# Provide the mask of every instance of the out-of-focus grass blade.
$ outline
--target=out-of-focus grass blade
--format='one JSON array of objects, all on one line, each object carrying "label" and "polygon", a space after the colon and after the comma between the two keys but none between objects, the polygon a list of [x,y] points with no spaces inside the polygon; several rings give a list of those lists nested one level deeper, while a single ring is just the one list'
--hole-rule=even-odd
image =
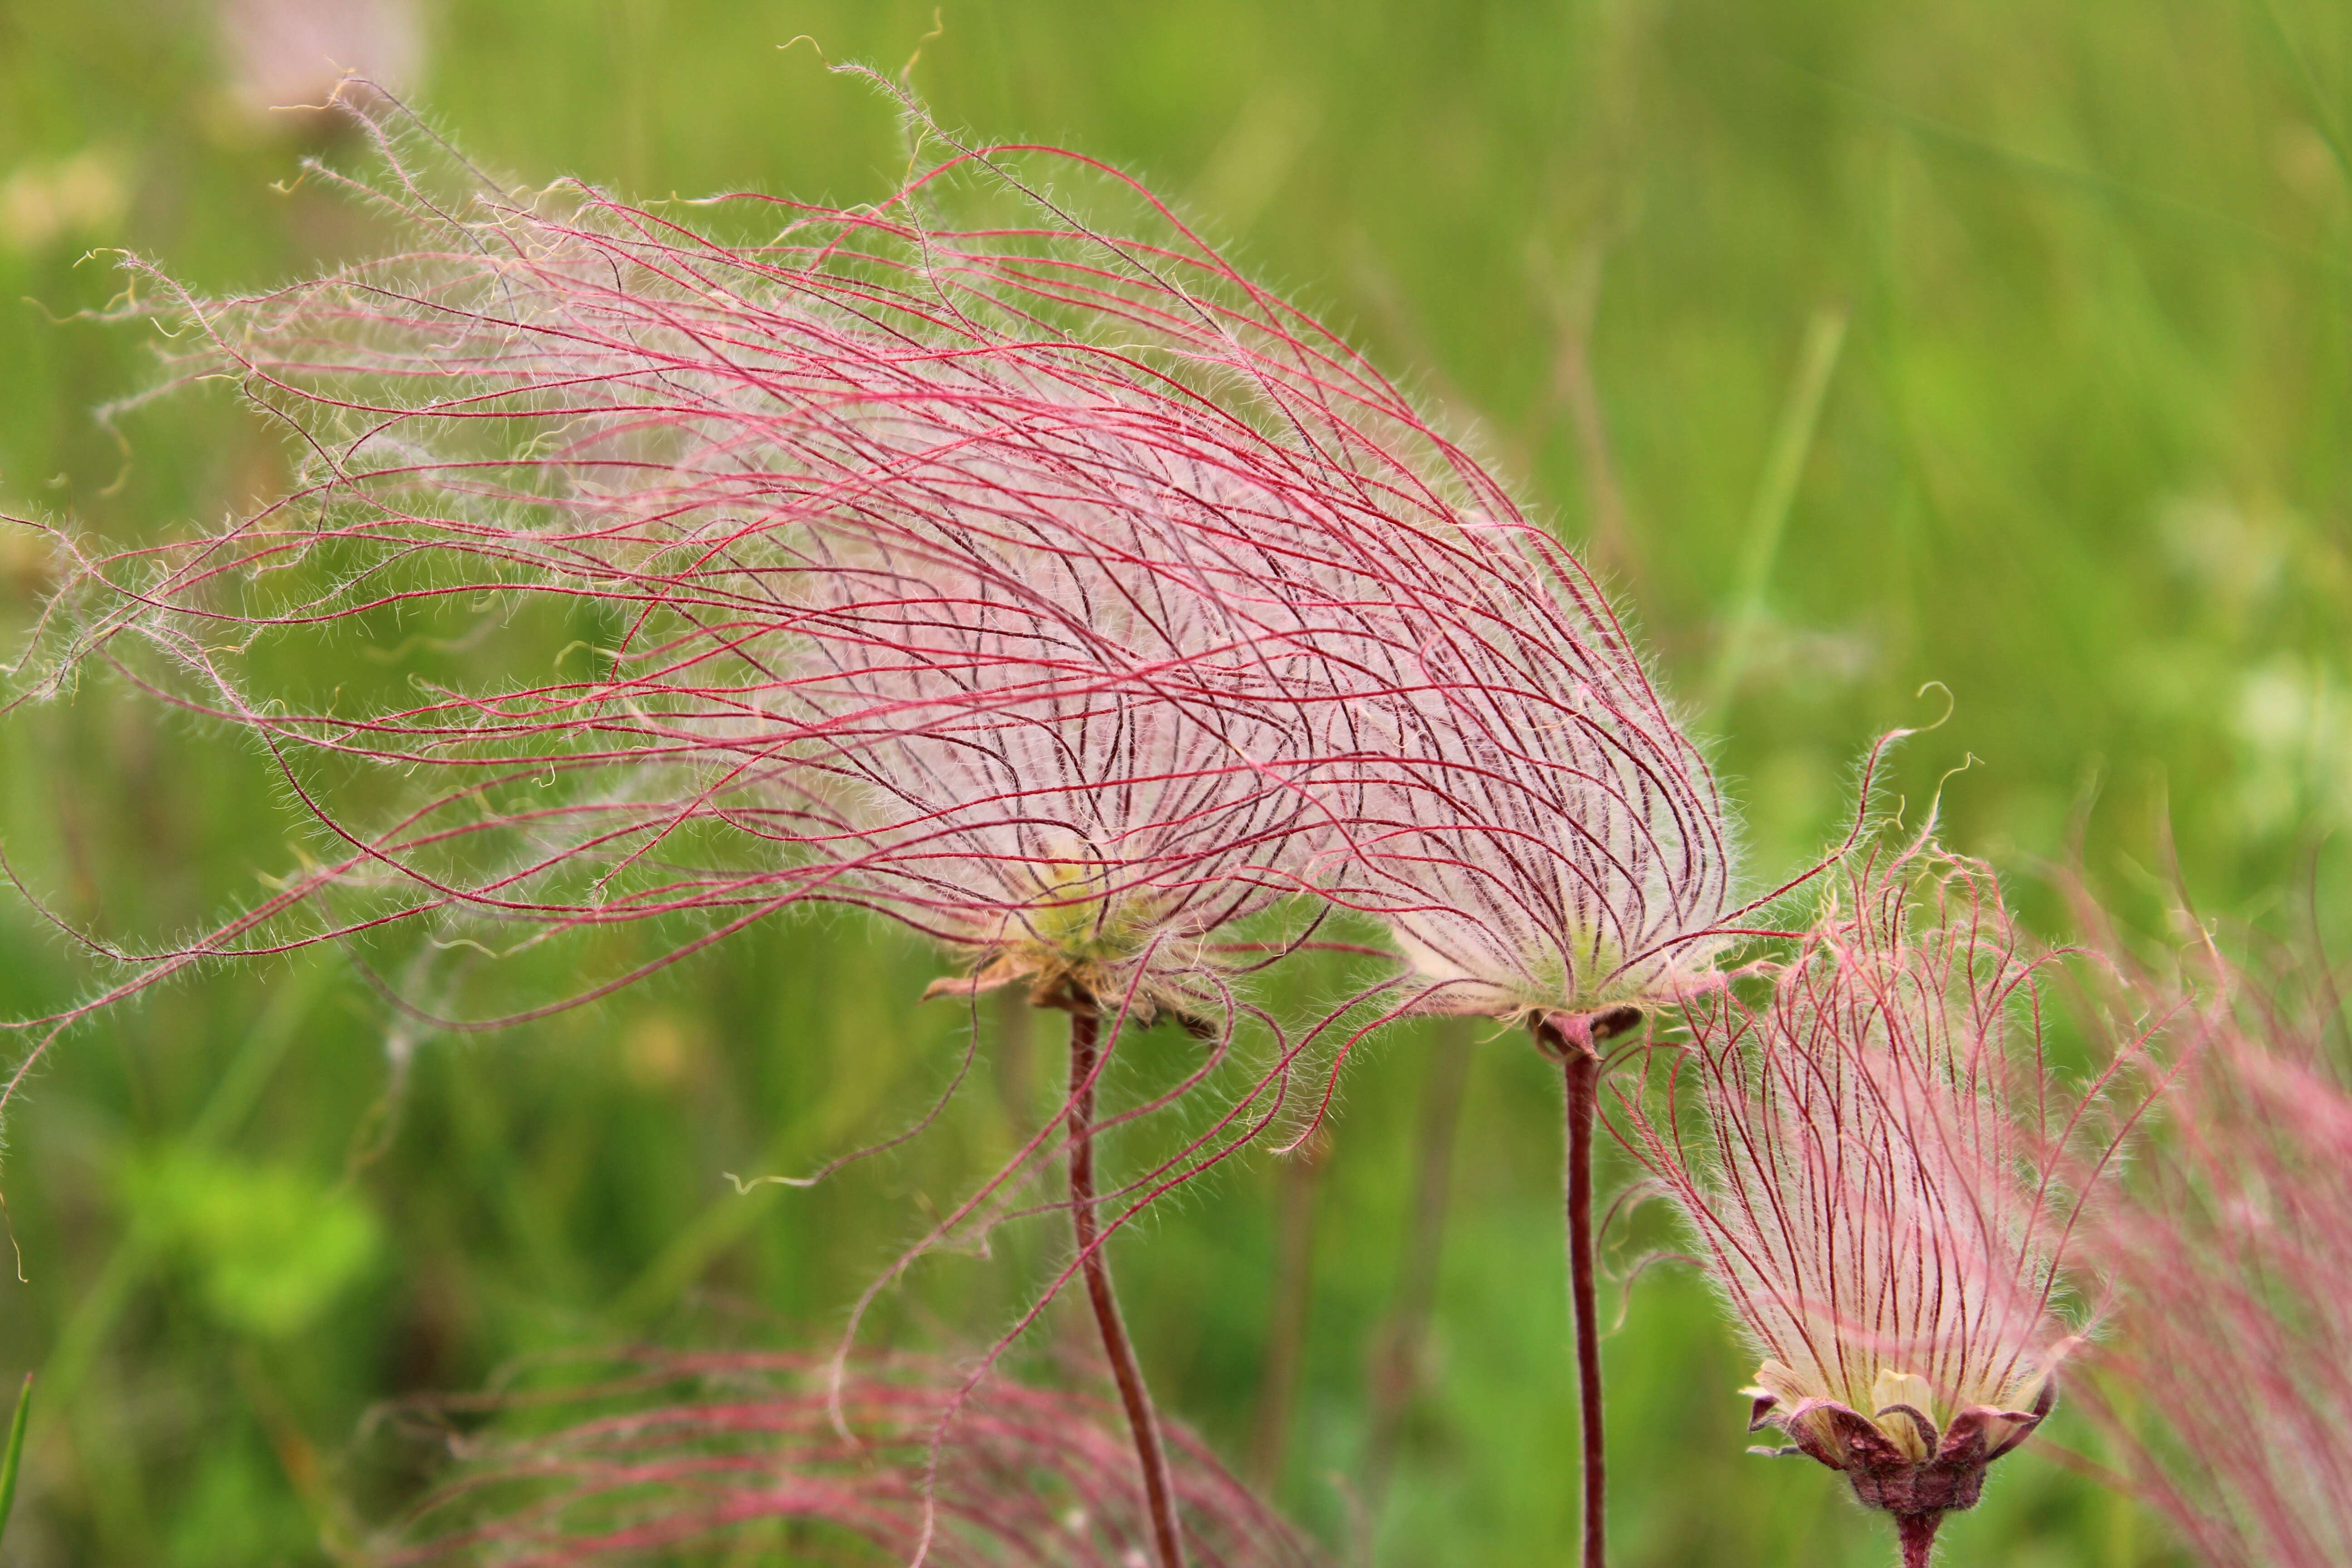
[{"label": "out-of-focus grass blade", "polygon": [[[306,965],[275,994],[208,1097],[184,1138],[187,1148],[205,1152],[226,1142],[258,1101],[268,1080],[298,1037],[299,1026],[342,967],[328,961]],[[54,1410],[62,1415],[71,1406],[73,1394],[155,1258],[153,1238],[134,1225],[116,1247],[61,1331],[44,1370]]]},{"label": "out-of-focus grass blade", "polygon": [[1706,711],[1719,729],[1749,653],[1771,573],[1847,327],[1844,310],[1828,306],[1816,311],[1808,326],[1797,370],[1748,518],[1746,542],[1720,651],[1706,687]]},{"label": "out-of-focus grass blade", "polygon": [[12,1510],[22,1451],[26,1438],[34,1375],[26,1373],[10,1426],[5,1456],[0,1456],[0,1541],[5,1541],[6,1525]]},{"label": "out-of-focus grass blade", "polygon": [[2315,127],[2346,174],[2352,174],[2352,148],[2348,148],[2341,127],[2331,108],[2329,99],[2306,53],[2298,44],[2273,0],[2267,0],[2262,10],[2273,41],[2291,67]]}]

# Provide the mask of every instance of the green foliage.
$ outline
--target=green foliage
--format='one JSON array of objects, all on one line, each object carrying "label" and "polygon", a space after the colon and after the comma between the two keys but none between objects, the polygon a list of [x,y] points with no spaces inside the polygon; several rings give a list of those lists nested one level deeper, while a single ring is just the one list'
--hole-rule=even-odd
[{"label": "green foliage", "polygon": [[7,1521],[12,1512],[31,1407],[34,1374],[27,1373],[22,1384],[10,1423],[4,1453],[0,1453],[0,1542],[5,1542]]},{"label": "green foliage", "polygon": [[284,1482],[266,1447],[246,1437],[210,1447],[194,1468],[189,1484],[175,1505],[165,1545],[166,1560],[178,1568],[247,1568],[257,1563],[300,1561],[317,1552],[316,1532],[304,1516],[282,1506]]},{"label": "green foliage", "polygon": [[[910,77],[950,124],[1065,142],[1136,166],[1279,286],[1354,328],[1618,584],[1747,808],[1759,880],[1803,862],[1848,807],[1852,764],[1877,731],[1956,710],[1900,753],[1892,786],[1915,816],[1941,787],[1954,847],[1999,858],[2048,925],[2063,912],[2031,883],[2097,780],[2083,854],[2127,902],[2151,889],[2159,810],[2205,912],[2347,937],[2344,833],[2352,824],[2351,9],[2322,0],[1748,4],[1746,0],[950,1]],[[931,1131],[815,1189],[734,1191],[723,1174],[793,1173],[905,1126],[953,1070],[965,1011],[913,1002],[939,965],[912,941],[844,919],[764,928],[608,1006],[485,1037],[423,1037],[340,963],[215,971],[65,1040],[10,1125],[0,1180],[29,1283],[0,1268],[0,1343],[47,1363],[11,1553],[31,1563],[320,1562],[333,1481],[371,1509],[411,1494],[415,1471],[331,1463],[385,1395],[474,1387],[514,1355],[637,1338],[807,1343],[837,1331],[845,1302],[1029,1129],[1057,1074],[1058,1026],[982,1008],[982,1069]],[[357,156],[310,120],[238,108],[208,5],[0,1],[0,511],[69,515],[117,539],[145,537],[269,494],[288,468],[281,438],[215,385],[130,416],[121,447],[89,411],[145,384],[139,333],[65,317],[119,289],[97,246],[131,245],[206,287],[257,286],[383,242],[370,216],[293,174],[301,151]],[[932,26],[930,0],[446,0],[427,16],[420,100],[480,161],[534,183],[568,171],[639,195],[751,186],[845,202],[883,195],[904,166],[887,107],[793,48],[898,66]],[[1573,1417],[1556,1216],[1557,1085],[1517,1039],[1475,1049],[1426,1363],[1378,1537],[1384,1564],[1547,1561],[1570,1536]],[[108,938],[162,946],[298,862],[310,843],[265,759],[96,675],[73,697],[0,726],[0,839],[29,884]],[[1654,1270],[1608,1346],[1621,1563],[1883,1563],[1888,1545],[1825,1474],[1748,1457],[1735,1390],[1751,1370],[1689,1280]],[[1396,1301],[1433,1035],[1403,1029],[1352,1066],[1318,1194],[1310,1334],[1281,1497],[1336,1542],[1353,1528],[1337,1489],[1370,1440],[1369,1363]],[[1276,1177],[1258,1161],[1184,1195],[1118,1254],[1145,1363],[1169,1404],[1238,1457],[1252,1428],[1270,1304]],[[1953,1563],[2168,1563],[2161,1530],[2028,1452],[1946,1534]],[[883,1303],[869,1342],[985,1343],[1061,1247],[1036,1226],[925,1266]],[[458,1003],[497,1014],[652,952],[655,934],[619,931],[468,973]],[[87,991],[102,973],[13,900],[0,900],[0,1014],[35,1013]],[[387,626],[375,647],[333,643],[294,673],[323,689],[450,676],[461,654]],[[14,639],[50,577],[37,534],[0,522],[0,632]],[[1155,1081],[1184,1047],[1156,1034],[1106,1092]],[[596,627],[514,627],[550,653]],[[1611,1251],[1623,1264],[1664,1238],[1639,1222]]]},{"label": "green foliage", "polygon": [[299,1168],[254,1166],[180,1145],[164,1145],[127,1166],[121,1174],[131,1221],[166,1255],[185,1263],[196,1279],[201,1304],[222,1327],[267,1339],[283,1339],[309,1327],[377,1262],[383,1238],[373,1214],[357,1194],[325,1185]]}]

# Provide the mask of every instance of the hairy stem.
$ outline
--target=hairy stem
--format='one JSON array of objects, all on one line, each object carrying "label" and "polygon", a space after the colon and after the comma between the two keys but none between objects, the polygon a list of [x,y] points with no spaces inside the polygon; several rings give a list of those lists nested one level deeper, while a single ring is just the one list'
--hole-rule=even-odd
[{"label": "hairy stem", "polygon": [[1600,1058],[1592,1048],[1570,1047],[1562,1056],[1566,1092],[1566,1211],[1579,1381],[1583,1490],[1583,1543],[1581,1559],[1584,1568],[1602,1568],[1605,1562],[1605,1466],[1592,1211],[1592,1158]]},{"label": "hairy stem", "polygon": [[1128,1420],[1144,1482],[1157,1568],[1182,1568],[1185,1562],[1175,1509],[1173,1487],[1155,1412],[1118,1306],[1098,1231],[1092,1132],[1095,1074],[1099,1056],[1099,1016],[1092,1007],[1072,1007],[1070,1042],[1069,1176],[1074,1232],[1089,1300]]},{"label": "hairy stem", "polygon": [[1895,1514],[1895,1522],[1901,1546],[1903,1568],[1927,1568],[1930,1561],[1933,1542],[1942,1515],[1936,1513]]}]

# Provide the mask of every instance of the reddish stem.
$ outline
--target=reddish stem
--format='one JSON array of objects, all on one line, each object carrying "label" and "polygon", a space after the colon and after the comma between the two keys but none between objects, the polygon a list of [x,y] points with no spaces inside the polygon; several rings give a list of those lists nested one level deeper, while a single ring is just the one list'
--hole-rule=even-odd
[{"label": "reddish stem", "polygon": [[1602,1568],[1605,1563],[1605,1465],[1592,1212],[1592,1156],[1600,1058],[1595,1049],[1564,1042],[1563,1067],[1566,1092],[1566,1210],[1579,1380],[1583,1488],[1583,1544],[1581,1561],[1585,1568]]},{"label": "reddish stem", "polygon": [[1937,1512],[1895,1515],[1902,1553],[1903,1568],[1927,1568],[1930,1561],[1933,1542],[1941,1517]]},{"label": "reddish stem", "polygon": [[1092,1131],[1095,1074],[1099,1057],[1097,1013],[1090,1006],[1070,1008],[1070,1189],[1075,1236],[1090,1304],[1124,1408],[1142,1473],[1158,1568],[1183,1568],[1185,1561],[1176,1513],[1171,1479],[1154,1410],[1114,1294],[1097,1226]]}]

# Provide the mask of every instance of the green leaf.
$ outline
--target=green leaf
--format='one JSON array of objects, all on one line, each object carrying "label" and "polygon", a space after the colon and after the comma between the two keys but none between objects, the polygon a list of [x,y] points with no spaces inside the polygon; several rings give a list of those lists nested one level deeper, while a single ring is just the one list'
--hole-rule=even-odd
[{"label": "green leaf", "polygon": [[25,1377],[10,1427],[5,1457],[0,1457],[0,1540],[5,1540],[5,1529],[12,1510],[22,1451],[26,1438],[34,1378],[30,1372]]}]

